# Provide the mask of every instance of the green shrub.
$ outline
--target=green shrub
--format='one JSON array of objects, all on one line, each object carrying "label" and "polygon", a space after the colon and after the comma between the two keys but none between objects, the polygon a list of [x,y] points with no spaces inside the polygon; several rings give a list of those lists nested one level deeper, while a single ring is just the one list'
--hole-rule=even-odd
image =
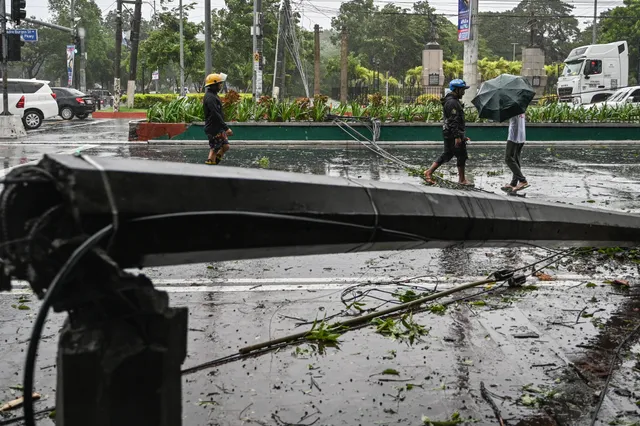
[{"label": "green shrub", "polygon": [[440,105],[440,103],[441,97],[437,95],[428,94],[424,94],[419,96],[416,100],[416,104],[422,105],[433,104]]},{"label": "green shrub", "polygon": [[552,95],[546,95],[541,97],[538,102],[538,105],[542,106],[557,103],[558,101],[558,96],[554,94],[550,94]]}]

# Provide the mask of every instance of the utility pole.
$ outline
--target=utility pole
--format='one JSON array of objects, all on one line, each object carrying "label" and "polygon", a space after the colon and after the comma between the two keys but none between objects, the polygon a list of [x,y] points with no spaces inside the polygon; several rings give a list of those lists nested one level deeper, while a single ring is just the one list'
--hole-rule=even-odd
[{"label": "utility pole", "polygon": [[183,1],[181,0],[179,2],[179,13],[180,23],[179,23],[180,41],[180,96],[184,96],[184,78],[185,80],[184,73],[184,47],[183,24]]},{"label": "utility pole", "polygon": [[253,38],[253,73],[252,86],[254,99],[258,99],[262,92],[262,64],[263,60],[262,55],[262,0],[254,0],[253,7],[253,25],[251,30]]},{"label": "utility pole", "polygon": [[347,102],[347,83],[348,73],[347,75],[348,67],[348,42],[347,35],[348,35],[346,26],[343,25],[341,35],[341,63],[340,86],[340,102],[343,104]]},{"label": "utility pole", "polygon": [[2,115],[10,115],[8,107],[8,40],[6,26],[6,11],[5,0],[0,0],[0,12],[2,12],[1,20],[2,54],[3,96],[3,110]]},{"label": "utility pole", "polygon": [[205,0],[204,4],[205,14],[205,26],[204,30],[205,40],[205,76],[212,73],[212,53],[211,26],[211,0]]},{"label": "utility pole", "polygon": [[320,85],[320,28],[317,23],[314,27],[314,95],[320,95],[321,90]]},{"label": "utility pole", "polygon": [[516,55],[516,46],[519,44],[517,43],[511,43],[513,46],[513,50],[512,61],[515,61]]},{"label": "utility pole", "polygon": [[[77,31],[75,19],[75,0],[70,0],[70,8],[69,12],[70,20],[70,26],[75,30],[72,35],[72,39],[75,46],[77,37]],[[78,79],[76,78],[76,74],[75,59],[74,61],[74,66],[72,71],[73,83],[74,88],[78,89]],[[76,45],[76,50],[80,47]]]},{"label": "utility pole", "polygon": [[463,101],[466,105],[471,105],[471,100],[476,96],[478,87],[478,58],[479,42],[478,25],[477,21],[478,17],[478,4],[479,0],[470,0],[470,9],[471,13],[470,26],[470,39],[464,42],[464,58],[463,69],[464,79],[469,87],[465,94]]},{"label": "utility pole", "polygon": [[86,33],[85,28],[79,27],[77,30],[80,42],[80,68],[79,72],[80,76],[80,92],[86,93],[87,88],[86,85],[86,66],[87,54],[85,48],[85,39]]},{"label": "utility pole", "polygon": [[116,26],[115,43],[114,77],[114,85],[113,89],[114,93],[114,98],[113,109],[116,113],[119,109],[120,97],[120,81],[121,59],[122,35],[122,0],[117,0]]},{"label": "utility pole", "polygon": [[281,42],[282,34],[282,25],[284,10],[284,0],[280,0],[279,10],[278,17],[278,23],[276,43],[275,53],[274,68],[272,90],[272,96],[275,100],[279,98],[280,91],[283,87],[278,87],[278,73],[282,66],[282,56],[281,52],[284,48],[284,42],[285,41]]},{"label": "utility pole", "polygon": [[133,20],[131,30],[131,35],[130,39],[131,45],[129,77],[127,88],[127,104],[129,108],[133,108],[134,103],[137,75],[137,59],[139,47],[139,38],[142,0],[136,0],[135,3]]},{"label": "utility pole", "polygon": [[597,0],[594,0],[594,12],[593,23],[593,27],[592,44],[597,44]]}]

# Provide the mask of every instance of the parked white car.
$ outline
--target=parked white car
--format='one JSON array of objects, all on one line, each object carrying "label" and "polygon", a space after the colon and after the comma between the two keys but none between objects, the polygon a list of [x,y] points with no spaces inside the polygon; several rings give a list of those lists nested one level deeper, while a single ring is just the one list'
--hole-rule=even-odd
[{"label": "parked white car", "polygon": [[[59,113],[55,95],[49,85],[49,81],[30,79],[8,79],[8,94],[9,112],[13,115],[21,116],[25,127],[28,130],[36,129],[41,126],[44,119],[56,117]],[[3,95],[0,85],[0,110],[2,109]]]},{"label": "parked white car", "polygon": [[618,90],[605,101],[595,103],[582,106],[586,108],[600,108],[604,106],[609,107],[618,107],[626,105],[631,105],[640,106],[640,86],[629,86]]}]

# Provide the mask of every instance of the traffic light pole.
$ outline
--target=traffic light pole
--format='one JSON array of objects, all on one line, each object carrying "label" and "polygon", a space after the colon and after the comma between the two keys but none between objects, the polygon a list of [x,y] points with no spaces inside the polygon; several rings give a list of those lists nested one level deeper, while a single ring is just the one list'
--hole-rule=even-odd
[{"label": "traffic light pole", "polygon": [[0,0],[0,11],[2,14],[0,18],[1,22],[2,46],[2,64],[3,104],[3,108],[2,115],[10,115],[8,107],[8,40],[6,32],[6,22],[7,20],[6,15],[6,11],[5,0]]}]

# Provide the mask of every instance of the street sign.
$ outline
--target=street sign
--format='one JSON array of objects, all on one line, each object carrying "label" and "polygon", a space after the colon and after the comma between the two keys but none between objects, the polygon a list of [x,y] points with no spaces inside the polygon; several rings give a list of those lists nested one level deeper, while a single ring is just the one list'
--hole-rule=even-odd
[{"label": "street sign", "polygon": [[152,80],[159,80],[159,71],[153,71],[152,76]]},{"label": "street sign", "polygon": [[19,34],[20,36],[20,40],[24,42],[34,42],[38,41],[38,34],[37,29],[8,29],[7,32],[9,34]]}]

